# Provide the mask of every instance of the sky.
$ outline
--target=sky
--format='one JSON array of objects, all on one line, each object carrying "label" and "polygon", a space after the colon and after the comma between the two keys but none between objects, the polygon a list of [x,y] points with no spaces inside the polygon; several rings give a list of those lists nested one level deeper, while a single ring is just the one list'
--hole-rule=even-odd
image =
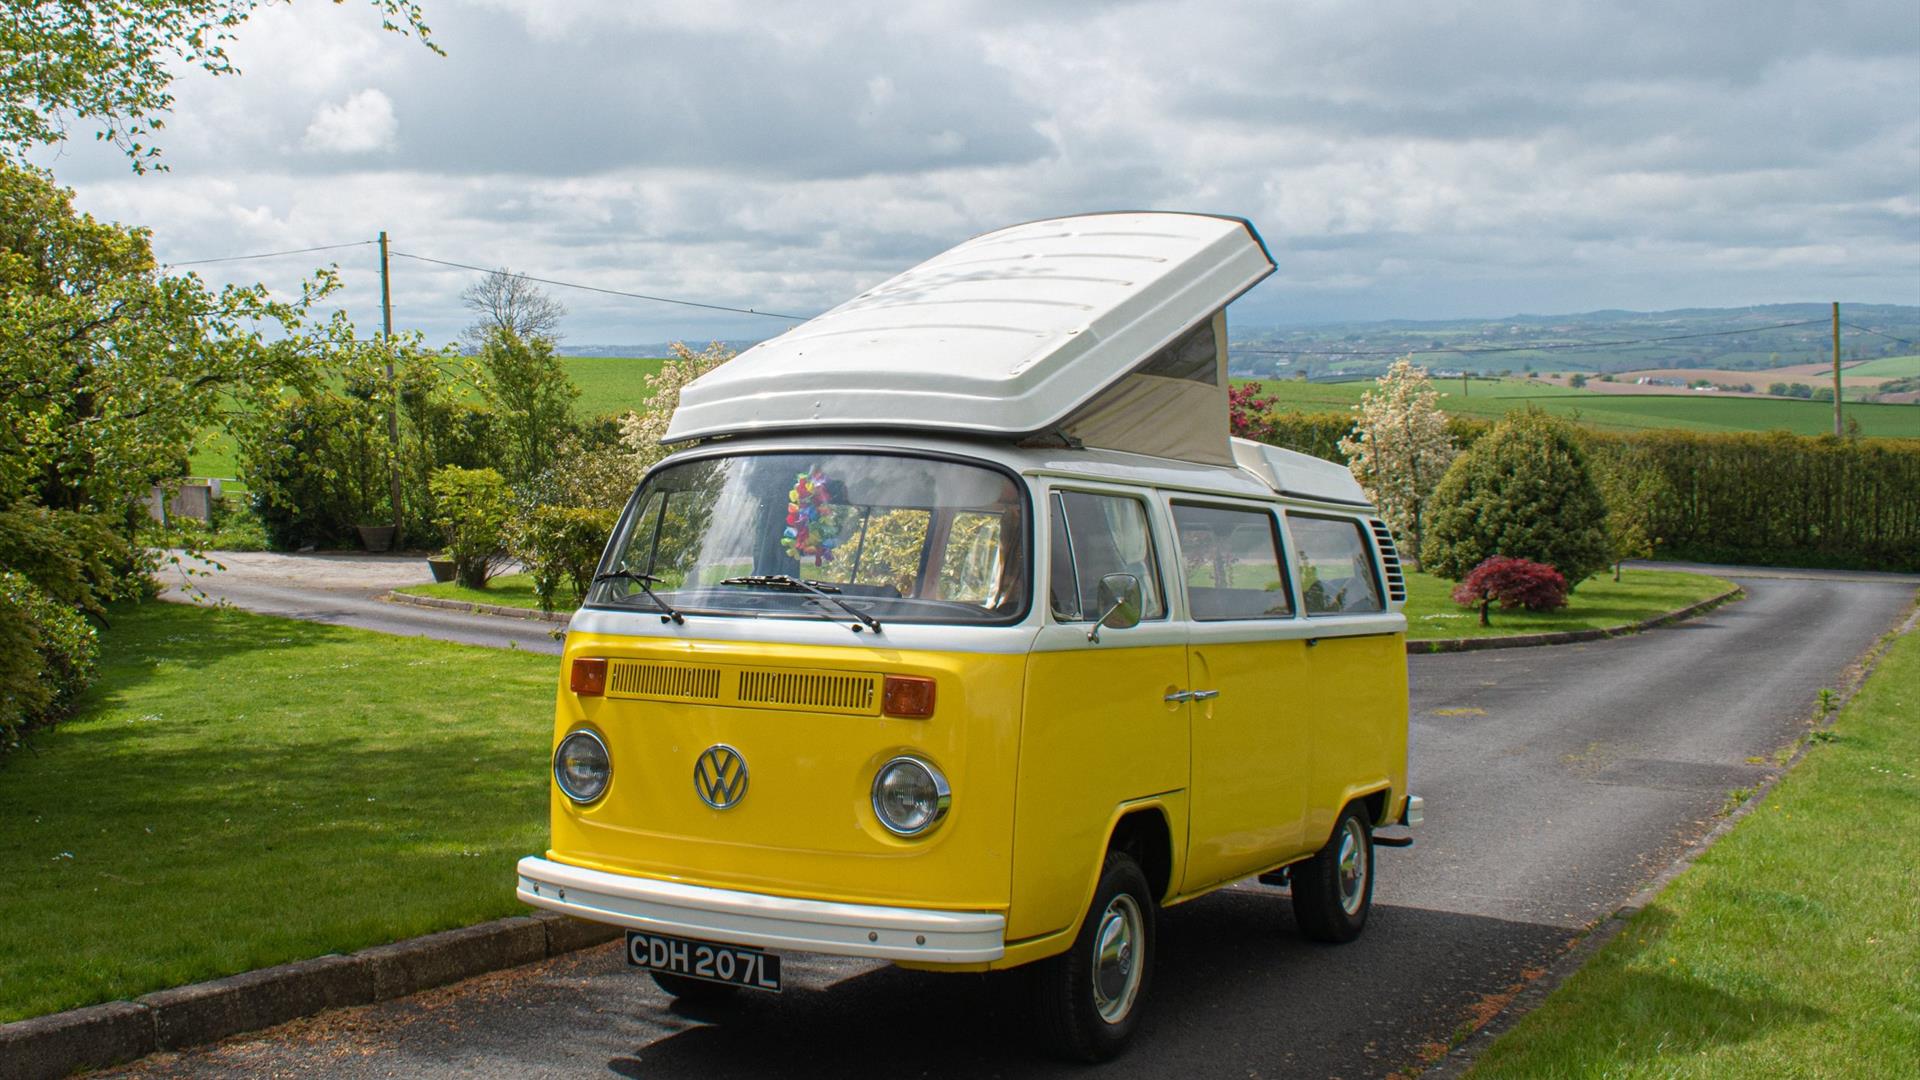
[{"label": "sky", "polygon": [[[1920,9],[1910,0],[1611,2],[956,0],[933,5],[715,0],[421,0],[445,58],[382,29],[371,6],[301,1],[258,10],[230,50],[244,74],[218,79],[183,70],[162,144],[170,172],[140,176],[85,133],[42,160],[94,215],[152,228],[158,258],[173,262],[363,241],[386,229],[396,251],[624,291],[804,316],[821,311],[972,235],[1008,224],[1097,209],[1196,210],[1249,217],[1267,240],[1279,270],[1231,309],[1238,326],[1819,301],[1920,304]],[[790,323],[557,288],[567,344],[760,338]],[[312,267],[337,259],[347,285],[340,299],[363,328],[378,326],[377,256],[367,247],[190,268],[212,282],[259,281],[288,290]],[[392,267],[396,326],[450,341],[469,318],[458,299],[474,273],[398,257]]]}]

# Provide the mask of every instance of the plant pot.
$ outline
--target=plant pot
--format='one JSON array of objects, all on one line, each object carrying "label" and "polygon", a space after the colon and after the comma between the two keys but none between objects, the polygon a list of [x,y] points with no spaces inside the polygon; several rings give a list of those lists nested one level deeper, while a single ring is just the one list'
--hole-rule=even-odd
[{"label": "plant pot", "polygon": [[451,558],[429,558],[427,561],[435,583],[444,583],[454,580],[456,572],[456,563]]},{"label": "plant pot", "polygon": [[396,537],[397,527],[393,525],[362,525],[355,526],[364,547],[368,552],[378,553],[390,550]]}]

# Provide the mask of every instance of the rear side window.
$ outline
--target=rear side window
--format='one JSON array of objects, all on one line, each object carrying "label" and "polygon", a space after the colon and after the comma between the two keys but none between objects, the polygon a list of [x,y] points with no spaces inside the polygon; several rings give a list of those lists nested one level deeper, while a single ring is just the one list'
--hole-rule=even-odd
[{"label": "rear side window", "polygon": [[1182,570],[1194,619],[1204,621],[1288,617],[1293,610],[1282,565],[1278,533],[1273,513],[1258,510],[1174,503],[1173,516],[1179,541]]},{"label": "rear side window", "polygon": [[1353,519],[1325,517],[1288,513],[1287,518],[1295,549],[1304,610],[1309,615],[1380,612],[1385,610],[1370,551],[1361,524]]},{"label": "rear side window", "polygon": [[1099,617],[1098,586],[1102,576],[1118,573],[1132,574],[1141,580],[1144,619],[1163,618],[1166,610],[1145,502],[1132,497],[1076,492],[1055,492],[1052,498],[1051,517],[1053,544],[1050,596],[1054,616],[1065,621],[1090,620]]}]

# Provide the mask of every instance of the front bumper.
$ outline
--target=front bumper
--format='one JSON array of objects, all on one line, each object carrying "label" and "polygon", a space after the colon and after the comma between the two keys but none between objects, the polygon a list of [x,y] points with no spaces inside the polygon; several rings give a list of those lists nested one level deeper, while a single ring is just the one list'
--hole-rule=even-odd
[{"label": "front bumper", "polygon": [[997,913],[945,911],[819,901],[700,886],[582,868],[528,856],[518,863],[517,898],[530,905],[592,921],[716,942],[773,949],[932,963],[977,963],[999,959],[1004,953],[1005,917]]}]

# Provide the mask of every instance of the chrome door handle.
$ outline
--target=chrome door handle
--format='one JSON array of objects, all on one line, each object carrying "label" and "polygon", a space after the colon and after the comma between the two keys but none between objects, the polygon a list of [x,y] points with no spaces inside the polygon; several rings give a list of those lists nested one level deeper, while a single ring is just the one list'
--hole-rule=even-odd
[{"label": "chrome door handle", "polygon": [[1193,701],[1197,695],[1192,691],[1187,691],[1183,690],[1167,694],[1163,700],[1169,703],[1178,703]]},{"label": "chrome door handle", "polygon": [[1203,690],[1190,692],[1190,699],[1196,701],[1212,700],[1220,696],[1220,690]]}]

